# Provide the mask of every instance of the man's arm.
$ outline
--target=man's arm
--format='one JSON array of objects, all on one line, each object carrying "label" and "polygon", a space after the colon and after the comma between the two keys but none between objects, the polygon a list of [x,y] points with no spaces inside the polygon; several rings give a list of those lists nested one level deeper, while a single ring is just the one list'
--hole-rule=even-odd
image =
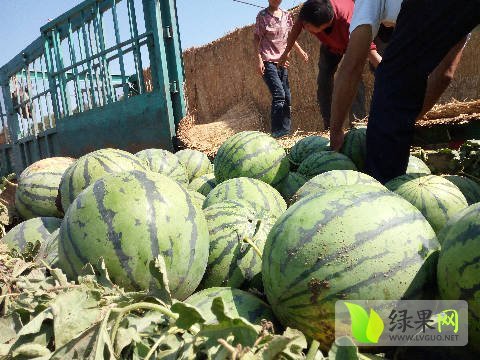
[{"label": "man's arm", "polygon": [[368,54],[368,59],[372,66],[376,69],[382,60],[382,58],[376,49],[374,50],[371,49]]},{"label": "man's arm", "polygon": [[257,72],[261,75],[263,76],[264,72],[264,67],[263,60],[260,53],[259,49],[260,45],[260,37],[256,34],[255,33],[253,42],[254,46],[256,59],[257,67]]},{"label": "man's arm", "polygon": [[306,63],[307,62],[308,62],[309,57],[307,53],[307,52],[304,51],[297,41],[295,41],[294,47],[302,57]]},{"label": "man's arm", "polygon": [[303,28],[303,24],[301,21],[297,20],[294,24],[289,34],[287,41],[287,46],[279,60],[279,65],[281,66],[285,64],[285,63],[288,59],[289,54],[296,42]]},{"label": "man's arm", "polygon": [[422,110],[417,119],[421,119],[436,103],[453,79],[454,75],[462,56],[464,47],[468,37],[465,37],[452,48],[436,68],[429,76]]},{"label": "man's arm", "polygon": [[332,102],[331,120],[330,143],[332,150],[338,151],[341,147],[343,143],[343,124],[346,118],[358,88],[359,83],[370,47],[372,36],[372,28],[368,25],[360,25],[351,34],[348,47],[336,76],[334,86]]}]

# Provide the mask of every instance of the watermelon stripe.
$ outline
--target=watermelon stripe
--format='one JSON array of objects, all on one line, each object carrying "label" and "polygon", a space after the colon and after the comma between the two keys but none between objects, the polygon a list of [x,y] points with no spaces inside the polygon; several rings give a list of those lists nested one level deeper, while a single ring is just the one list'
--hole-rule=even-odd
[{"label": "watermelon stripe", "polygon": [[[377,272],[372,274],[366,279],[359,282],[354,285],[341,289],[337,290],[336,292],[321,298],[321,299],[316,302],[317,305],[326,303],[333,300],[333,301],[338,300],[340,294],[349,294],[357,292],[360,289],[368,286],[372,284],[378,283],[380,277],[384,277],[384,272]],[[408,268],[409,266],[418,264],[418,256],[416,253],[415,255],[404,259],[399,263],[394,266],[388,271],[388,275],[392,277]],[[300,309],[306,307],[311,307],[312,305],[310,302],[308,303],[290,305],[282,304],[284,306],[293,309]]]},{"label": "watermelon stripe", "polygon": [[[111,161],[115,166],[115,164],[110,157],[104,156],[100,154],[96,154],[94,158],[96,162],[98,162],[103,168],[106,173],[109,173],[114,172],[113,168],[107,164],[107,161]],[[89,169],[87,165],[90,158],[87,157],[85,161],[84,168],[84,178],[86,182],[86,184],[90,184],[91,183],[91,179],[89,173]],[[88,183],[87,181],[87,177],[85,176],[88,176]]]},{"label": "watermelon stripe", "polygon": [[239,269],[237,264],[241,262],[242,261],[244,257],[246,257],[249,252],[250,251],[241,252],[243,251],[236,251],[232,260],[230,263],[230,264],[227,276],[228,279],[232,278],[234,273]]},{"label": "watermelon stripe", "polygon": [[[263,202],[263,206],[266,210],[271,211],[272,209],[269,201],[267,197],[260,187],[259,184],[252,181],[251,180],[251,184],[258,190],[258,194],[260,195]],[[279,205],[277,200],[275,196],[276,205],[279,206]],[[239,199],[243,199],[243,197],[239,197]]]},{"label": "watermelon stripe", "polygon": [[231,139],[234,142],[227,144],[230,146],[224,150],[221,146],[220,148],[221,152],[220,157],[221,155],[220,159],[223,163],[223,161],[225,157],[229,157],[235,152],[239,149],[237,148],[238,144],[244,145],[245,144],[241,144],[241,142],[251,136],[254,136],[255,139],[259,135],[253,132],[243,132],[236,135]]},{"label": "watermelon stripe", "polygon": [[75,268],[70,258],[70,252],[66,250],[62,240],[61,241],[61,236],[58,242],[58,252],[59,256],[57,256],[60,260],[60,254],[64,255],[63,256],[62,260],[66,260],[61,262],[61,269],[66,273],[71,275],[76,274]]},{"label": "watermelon stripe", "polygon": [[158,240],[158,231],[155,220],[157,216],[156,212],[156,208],[153,202],[157,201],[166,204],[166,201],[156,189],[155,183],[148,178],[145,173],[134,171],[132,174],[138,182],[145,192],[145,197],[147,200],[146,204],[147,208],[148,220],[148,229],[150,240],[150,246],[152,257],[155,259],[160,253],[159,245]]},{"label": "watermelon stripe", "polygon": [[[116,155],[127,160],[134,162],[134,163],[142,168],[144,168],[144,164],[137,158],[133,156],[129,153],[127,152],[126,154],[124,151],[117,149],[109,149]],[[109,160],[113,161],[112,159],[106,158]],[[102,156],[104,156],[104,154],[99,154]]]},{"label": "watermelon stripe", "polygon": [[[230,251],[237,245],[239,241],[237,240],[230,240],[225,246],[222,251],[217,258],[216,258],[211,262],[209,262],[208,267],[212,268],[222,262],[225,256],[226,256],[233,251]],[[228,279],[228,276],[225,276],[225,279]],[[235,261],[235,266],[237,266],[236,262]]]},{"label": "watermelon stripe", "polygon": [[[346,272],[354,271],[366,262],[372,260],[377,260],[380,262],[383,257],[388,254],[388,251],[384,251],[384,252],[370,256],[365,256],[361,258],[352,266],[347,267],[340,270],[331,274],[322,280],[329,281],[339,276],[340,276]],[[287,303],[288,301],[297,299],[300,296],[311,295],[311,291],[307,289],[308,290],[300,290],[293,293],[286,297],[280,297],[280,301],[283,303]],[[314,271],[317,271],[320,267],[319,268]]]},{"label": "watermelon stripe", "polygon": [[[74,185],[73,182],[74,178],[73,174],[75,173],[77,168],[80,163],[78,160],[76,161],[72,167],[69,168],[66,172],[62,181],[62,183],[65,178],[68,178],[68,185],[67,192],[68,190],[69,203],[71,204],[75,199],[74,189]],[[61,191],[61,195],[63,195],[65,191]],[[64,208],[63,210],[66,212],[68,210]],[[61,188],[62,190],[62,186],[61,184]]]},{"label": "watermelon stripe", "polygon": [[464,245],[473,239],[480,234],[480,223],[472,223],[474,224],[469,224],[469,226],[463,229],[463,231],[455,235],[455,241],[447,241],[442,244],[442,251],[445,252],[451,248],[457,246]]},{"label": "watermelon stripe", "polygon": [[[356,198],[354,204],[350,204],[346,206],[343,204],[336,204],[336,208],[328,209],[320,212],[324,214],[324,217],[317,222],[309,229],[305,229],[299,228],[298,231],[301,235],[298,237],[301,239],[297,245],[293,250],[297,250],[303,247],[313,241],[314,237],[318,232],[319,228],[324,226],[334,219],[334,218],[343,216],[346,211],[355,206],[356,207],[363,205],[365,203],[369,203],[379,199],[386,196],[386,192],[380,190],[376,192],[370,192],[362,194]],[[411,219],[411,214],[406,218]],[[283,265],[286,266],[287,264]]]},{"label": "watermelon stripe", "polygon": [[17,202],[21,204],[25,209],[27,211],[33,216],[34,215],[31,208],[31,205],[26,203],[24,200],[21,196],[17,196],[15,197],[16,207],[17,205],[18,207]]},{"label": "watermelon stripe", "polygon": [[229,143],[229,148],[227,148],[225,153],[223,154],[222,163],[225,163],[226,165],[230,165],[230,163],[224,161],[224,158],[234,158],[238,151],[243,149],[247,145],[262,136],[259,133],[253,132],[250,133],[242,134],[242,136],[238,136],[238,137],[234,143],[230,144]]},{"label": "watermelon stripe", "polygon": [[33,202],[46,201],[52,201],[52,196],[43,195],[39,195],[41,194],[31,192],[25,189],[26,190],[22,191],[19,197],[24,197],[29,199],[33,201]]},{"label": "watermelon stripe", "polygon": [[50,191],[57,191],[59,187],[55,186],[51,186],[43,184],[27,183],[28,184],[22,184],[22,188],[38,189],[42,189]]},{"label": "watermelon stripe", "polygon": [[[240,220],[235,220],[237,221],[225,223],[223,222],[219,225],[215,227],[210,229],[210,233],[214,234],[218,232],[223,230],[227,230],[236,228],[236,225],[240,225],[244,223]],[[214,219],[212,218],[208,219],[207,217],[207,221],[213,221]],[[231,213],[229,214],[224,214],[227,215],[231,215]],[[218,216],[221,216],[221,214],[218,214]]]},{"label": "watermelon stripe", "polygon": [[480,261],[480,256],[477,256],[472,259],[468,261],[464,261],[460,267],[459,265],[458,271],[462,276],[466,268],[473,265],[478,266],[478,265]]},{"label": "watermelon stripe", "polygon": [[[68,221],[65,221],[65,225],[62,224],[62,227],[65,226],[66,236],[66,240],[64,236],[61,237],[62,242],[63,241],[67,240],[70,246],[73,251],[73,254],[77,260],[79,262],[83,265],[89,263],[88,259],[87,259],[82,255],[82,251],[78,248],[77,244],[73,241],[70,225]],[[63,255],[64,255],[68,262],[72,267],[72,270],[76,268],[70,260],[70,252],[65,247],[65,251]]]},{"label": "watermelon stripe", "polygon": [[[248,154],[239,160],[235,162],[228,161],[222,161],[223,167],[224,165],[223,171],[228,174],[229,173],[235,171],[238,167],[240,165],[244,162],[257,156],[265,152],[265,149],[261,148],[263,149],[257,151],[253,153]],[[232,153],[228,155],[231,158],[235,158],[236,154],[240,151],[243,151],[248,144],[258,139],[258,135],[242,143],[241,146],[237,147]]]},{"label": "watermelon stripe", "polygon": [[194,178],[198,176],[197,175],[202,169],[202,165],[203,165],[202,161],[197,161],[197,164],[195,168],[192,173],[192,177]]},{"label": "watermelon stripe", "polygon": [[276,167],[283,161],[284,161],[285,157],[283,155],[280,157],[272,163],[271,164],[270,166],[266,168],[262,171],[256,175],[256,176],[261,178],[262,177],[268,173],[270,171]]},{"label": "watermelon stripe", "polygon": [[[416,212],[415,215],[407,214],[404,216],[391,219],[387,223],[383,223],[375,229],[368,231],[357,233],[355,237],[355,242],[350,245],[344,247],[339,251],[317,260],[317,262],[294,279],[287,288],[293,288],[295,284],[300,283],[302,279],[306,278],[324,266],[340,256],[343,252],[353,252],[362,245],[373,241],[378,236],[387,231],[407,224],[411,224],[417,220],[421,220],[424,218]],[[304,246],[304,245],[298,247],[294,250],[297,250]],[[311,242],[313,240],[311,239],[304,244]],[[366,198],[363,202],[369,202]],[[418,254],[415,255],[418,262]],[[283,273],[285,273],[285,269],[283,269]],[[335,218],[333,217],[328,220]]]},{"label": "watermelon stripe", "polygon": [[[429,184],[429,191],[433,194],[435,193],[434,190],[438,190],[440,193],[440,191],[450,195],[453,198],[458,201],[463,203],[464,199],[463,197],[458,196],[458,187],[450,187],[452,191],[449,191],[447,187],[443,184],[439,184],[437,185],[433,184]],[[442,187],[437,187],[437,186],[441,186]]]},{"label": "watermelon stripe", "polygon": [[27,224],[24,222],[20,224],[20,225],[18,233],[16,233],[13,239],[18,245],[20,249],[23,249],[26,244],[25,225]]},{"label": "watermelon stripe", "polygon": [[113,211],[106,208],[104,203],[106,192],[105,184],[103,180],[99,180],[93,184],[93,191],[100,216],[108,228],[108,241],[112,244],[118,259],[128,278],[131,284],[136,290],[140,290],[140,286],[135,280],[132,269],[130,265],[131,256],[129,256],[122,250],[122,234],[116,232],[113,223],[115,215]]},{"label": "watermelon stripe", "polygon": [[192,228],[191,232],[190,241],[189,260],[187,270],[185,276],[181,276],[178,284],[174,291],[179,288],[184,284],[186,279],[191,271],[193,262],[195,258],[195,255],[198,237],[199,237],[197,226],[197,222],[195,220],[197,213],[190,196],[182,187],[180,187],[186,199],[188,206],[189,211],[186,219],[186,223],[192,223]]}]

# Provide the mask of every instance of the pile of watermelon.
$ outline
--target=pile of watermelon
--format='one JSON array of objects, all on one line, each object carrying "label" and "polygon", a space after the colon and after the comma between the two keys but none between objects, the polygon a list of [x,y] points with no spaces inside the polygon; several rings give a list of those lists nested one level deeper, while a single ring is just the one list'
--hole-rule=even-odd
[{"label": "pile of watermelon", "polygon": [[[112,282],[128,292],[170,293],[173,298],[202,310],[207,323],[216,321],[215,298],[222,298],[229,312],[257,325],[265,318],[281,328],[293,328],[319,343],[322,350],[328,349],[335,340],[334,313],[336,300],[426,299],[433,296],[442,299],[469,301],[469,334],[472,351],[480,351],[480,265],[480,184],[466,177],[433,175],[423,161],[413,156],[405,175],[383,184],[363,173],[365,161],[365,127],[348,131],[341,152],[330,151],[327,138],[312,135],[297,142],[288,152],[266,133],[251,131],[238,133],[224,142],[212,162],[201,152],[187,149],[174,153],[159,149],[148,149],[135,154],[115,149],[100,149],[77,159],[53,158],[40,161],[27,168],[18,178],[16,207],[25,220],[1,239],[16,255],[62,270],[70,281],[80,281],[89,267],[97,273],[107,272]],[[160,266],[163,278],[157,275]]]}]

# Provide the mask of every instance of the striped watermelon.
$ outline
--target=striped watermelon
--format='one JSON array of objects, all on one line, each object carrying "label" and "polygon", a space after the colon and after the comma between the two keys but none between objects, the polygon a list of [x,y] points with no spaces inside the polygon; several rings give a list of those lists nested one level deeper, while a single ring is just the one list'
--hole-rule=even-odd
[{"label": "striped watermelon", "polygon": [[270,136],[264,133],[256,131],[245,131],[236,134],[225,141],[220,147],[214,160],[215,168],[215,176],[218,182],[222,182],[229,179],[241,177],[248,177],[261,180],[268,184],[274,186],[278,184],[288,175],[289,167],[289,162],[284,150],[277,141]]},{"label": "striped watermelon", "polygon": [[145,162],[147,166],[151,171],[165,175],[178,182],[183,183],[188,183],[188,178],[186,170],[184,166],[180,162],[178,158],[172,153],[166,150],[160,149],[147,149],[134,154],[139,158]]},{"label": "striped watermelon", "polygon": [[470,206],[456,222],[449,227],[448,231],[443,232],[443,242],[437,269],[437,278],[439,290],[442,299],[449,300],[467,300],[469,307],[469,343],[474,347],[476,351],[480,351],[480,293],[479,289],[480,271],[479,261],[480,257],[480,204],[475,204]]},{"label": "striped watermelon", "polygon": [[295,194],[308,180],[306,177],[296,172],[290,172],[286,178],[276,187],[285,200],[289,203]]},{"label": "striped watermelon", "polygon": [[411,155],[409,158],[409,161],[406,172],[408,174],[431,174],[431,171],[427,165],[419,158]]},{"label": "striped watermelon", "polygon": [[273,216],[278,217],[286,210],[287,206],[284,200],[278,191],[269,185],[257,179],[245,178],[234,178],[226,181],[216,186],[208,195],[204,203],[204,208],[212,205],[216,203],[223,202],[227,200],[244,200],[250,203],[254,207],[260,207],[270,212]]},{"label": "striped watermelon", "polygon": [[211,310],[213,300],[220,296],[224,302],[226,315],[232,318],[242,317],[248,320],[250,323],[259,325],[262,319],[266,319],[270,321],[274,321],[274,316],[269,305],[254,295],[245,291],[228,287],[214,287],[205,289],[190,296],[185,302],[199,309],[205,319],[207,324],[213,324],[217,323],[217,319]]},{"label": "striped watermelon", "polygon": [[344,142],[340,152],[350,158],[353,162],[359,171],[364,171],[365,167],[366,151],[366,134],[367,128],[365,127],[351,128],[345,135]]},{"label": "striped watermelon", "polygon": [[207,264],[209,243],[208,230],[203,212],[194,204],[191,197],[179,184],[165,176],[151,172],[131,171],[121,173],[111,174],[98,180],[82,192],[74,201],[67,211],[60,230],[59,253],[59,264],[69,277],[76,277],[86,263],[97,264],[99,258],[103,257],[112,281],[128,290],[137,290],[146,289],[155,284],[149,272],[149,262],[160,255],[165,259],[171,294],[178,299],[184,299],[192,293],[201,281]]},{"label": "striped watermelon", "polygon": [[320,341],[323,346],[328,346],[334,339],[334,318],[335,302],[342,299],[359,300],[400,299],[407,291],[427,257],[439,246],[434,231],[419,211],[408,202],[385,189],[361,185],[338,187],[321,195],[307,198],[294,204],[279,218],[270,232],[263,252],[262,273],[265,292],[275,314],[283,325],[293,327]]},{"label": "striped watermelon", "polygon": [[292,203],[312,195],[341,186],[361,185],[376,186],[374,187],[384,188],[384,186],[376,180],[368,175],[357,171],[349,170],[333,170],[321,174],[314,177],[304,184],[295,194],[292,199]]},{"label": "striped watermelon", "polygon": [[57,208],[56,203],[60,182],[63,175],[67,169],[75,160],[71,158],[59,157],[54,157],[41,160],[36,162],[25,169],[20,176],[18,182],[18,187],[15,194],[15,206],[19,214],[25,219],[29,219],[37,217],[62,217],[63,215]]},{"label": "striped watermelon", "polygon": [[[246,287],[245,288],[253,287],[262,290],[261,269],[261,254],[268,234],[276,219],[263,209],[259,207],[255,208],[249,202],[228,200],[223,202],[213,204],[204,210],[208,225],[210,237],[210,249],[207,269],[201,284],[202,288],[217,286],[228,286],[236,288]],[[251,240],[252,244],[248,243],[245,239]]]},{"label": "striped watermelon", "polygon": [[201,176],[195,179],[189,184],[189,188],[198,192],[206,196],[208,195],[210,191],[214,189],[217,184],[217,182],[213,173],[209,173]]},{"label": "striped watermelon", "polygon": [[52,233],[59,229],[61,223],[61,219],[53,217],[38,217],[30,219],[19,224],[10,230],[0,241],[6,244],[13,255],[26,257],[30,260],[36,257],[42,243],[46,241],[50,237]]},{"label": "striped watermelon", "polygon": [[480,202],[480,185],[476,182],[468,178],[463,176],[453,175],[444,175],[444,177],[458,187],[465,197],[469,205],[471,205],[475,203]]},{"label": "striped watermelon", "polygon": [[108,174],[132,170],[146,170],[144,163],[137,157],[125,151],[114,149],[101,149],[85,155],[80,158],[73,164],[69,167],[62,178],[60,185],[60,191],[61,203],[64,213],[68,208],[81,191],[97,180]]},{"label": "striped watermelon", "polygon": [[419,174],[406,174],[390,181],[385,186],[401,196],[418,208],[430,223],[436,232],[440,231],[451,217],[468,206],[466,199],[459,189],[449,181],[439,176]]},{"label": "striped watermelon", "polygon": [[318,152],[330,150],[329,139],[324,137],[318,136],[309,136],[300,140],[291,148],[288,156],[291,163],[296,166],[300,165],[307,157],[316,152]]},{"label": "striped watermelon", "polygon": [[185,149],[177,152],[175,155],[177,157],[181,164],[183,164],[186,169],[188,178],[188,182],[190,182],[194,179],[198,177],[212,172],[212,165],[206,154],[196,150]]},{"label": "striped watermelon", "polygon": [[337,152],[333,151],[326,151],[322,152],[315,153],[306,158],[300,165],[297,172],[310,179],[319,174],[332,170],[357,170],[355,164],[346,156]]}]

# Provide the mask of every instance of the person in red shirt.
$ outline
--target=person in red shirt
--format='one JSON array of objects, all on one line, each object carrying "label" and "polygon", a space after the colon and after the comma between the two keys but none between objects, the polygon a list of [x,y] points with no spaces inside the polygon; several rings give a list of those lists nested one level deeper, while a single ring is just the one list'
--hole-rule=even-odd
[{"label": "person in red shirt", "polygon": [[[354,4],[354,0],[307,0],[303,5],[301,9],[297,20],[293,26],[287,41],[287,46],[280,60],[280,64],[283,64],[288,58],[290,52],[303,29],[315,36],[322,43],[321,47],[320,56],[318,64],[319,71],[317,81],[317,98],[324,123],[324,130],[330,129],[331,106],[334,80],[334,75],[342,58],[346,51],[349,39],[349,32],[350,22],[353,14]],[[352,107],[352,113],[349,117],[363,118],[366,116],[365,105],[365,92],[363,82],[359,86],[356,99]],[[375,47],[372,43],[370,59],[377,56]]]}]

